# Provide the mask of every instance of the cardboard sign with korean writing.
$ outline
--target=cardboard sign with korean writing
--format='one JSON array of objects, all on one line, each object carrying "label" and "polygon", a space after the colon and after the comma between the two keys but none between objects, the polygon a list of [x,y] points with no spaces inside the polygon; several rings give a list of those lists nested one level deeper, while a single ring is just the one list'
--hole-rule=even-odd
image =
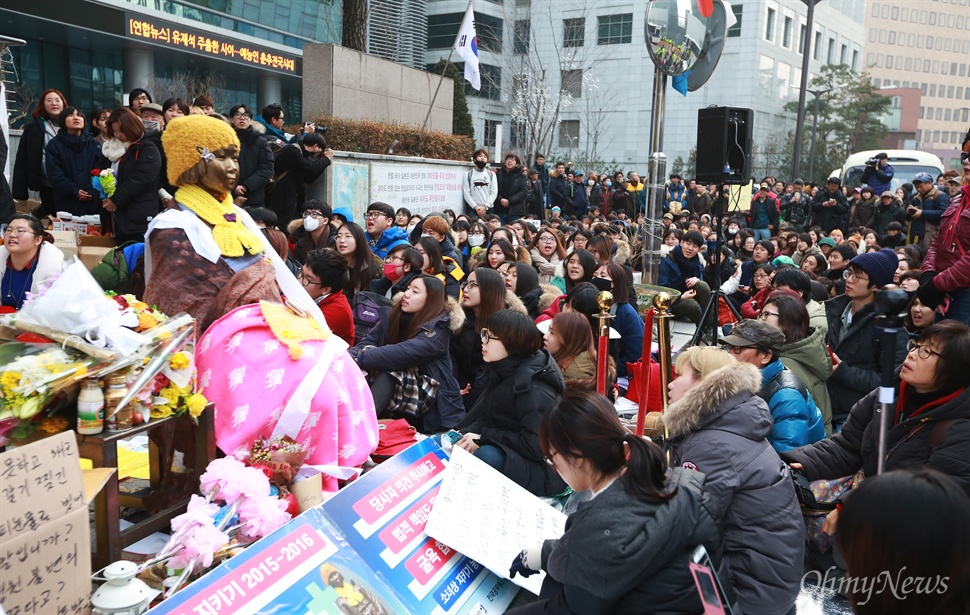
[{"label": "cardboard sign with korean writing", "polygon": [[513,584],[489,572],[485,567],[442,542],[430,537],[424,530],[436,501],[438,489],[447,467],[447,455],[429,439],[413,445],[350,484],[321,506],[338,530],[342,530],[348,543],[371,569],[391,587],[410,613],[476,613],[482,615],[504,612],[517,590]]},{"label": "cardboard sign with korean writing", "polygon": [[373,163],[371,167],[371,202],[378,201],[386,202],[395,208],[406,207],[413,213],[423,215],[450,208],[459,211],[463,208],[462,182],[469,170],[458,166],[424,165],[416,164],[405,167],[399,164],[389,164]]},{"label": "cardboard sign with korean writing", "polygon": [[91,588],[90,537],[88,506],[74,432],[69,431],[0,454],[0,603],[8,615],[27,613],[88,613]]}]

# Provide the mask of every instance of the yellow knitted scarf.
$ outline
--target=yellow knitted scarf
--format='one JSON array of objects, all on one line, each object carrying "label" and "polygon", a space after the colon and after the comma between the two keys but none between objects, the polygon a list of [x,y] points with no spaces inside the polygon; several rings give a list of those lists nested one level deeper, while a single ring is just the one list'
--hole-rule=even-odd
[{"label": "yellow knitted scarf", "polygon": [[221,203],[209,193],[197,185],[181,186],[174,196],[175,200],[193,212],[212,227],[213,238],[224,257],[241,257],[247,254],[253,255],[260,254],[263,250],[260,240],[238,220],[231,195],[227,195]]}]

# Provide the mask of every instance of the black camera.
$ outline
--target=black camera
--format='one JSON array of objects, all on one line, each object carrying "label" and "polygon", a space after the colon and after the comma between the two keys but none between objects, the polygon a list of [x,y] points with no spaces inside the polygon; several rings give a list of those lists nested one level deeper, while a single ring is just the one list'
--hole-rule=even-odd
[{"label": "black camera", "polygon": [[913,219],[914,215],[920,209],[912,205],[909,205],[906,210],[905,214],[908,219]]},{"label": "black camera", "polygon": [[811,489],[809,480],[804,474],[796,470],[789,468],[792,478],[796,496],[801,508],[812,510],[833,510],[836,508],[835,504],[827,503],[818,503]]},{"label": "black camera", "polygon": [[875,157],[872,157],[867,160],[865,164],[867,166],[874,166],[878,165],[879,161],[879,159]]}]

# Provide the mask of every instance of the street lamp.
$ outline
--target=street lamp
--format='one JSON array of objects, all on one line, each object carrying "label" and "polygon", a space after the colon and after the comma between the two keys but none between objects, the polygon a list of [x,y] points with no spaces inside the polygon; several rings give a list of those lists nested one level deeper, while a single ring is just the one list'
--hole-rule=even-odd
[{"label": "street lamp", "polygon": [[808,75],[813,35],[814,13],[815,5],[822,0],[802,0],[807,6],[805,37],[803,48],[803,53],[800,86],[796,123],[795,140],[795,148],[792,163],[792,179],[799,177],[802,141],[802,134],[805,112],[805,96],[808,83]]}]

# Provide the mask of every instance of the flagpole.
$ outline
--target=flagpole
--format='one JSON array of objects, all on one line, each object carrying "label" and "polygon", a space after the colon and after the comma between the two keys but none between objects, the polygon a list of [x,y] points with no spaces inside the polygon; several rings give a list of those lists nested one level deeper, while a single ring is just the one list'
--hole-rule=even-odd
[{"label": "flagpole", "polygon": [[[455,39],[444,65],[435,91],[425,119],[419,132],[418,140],[412,149],[412,155],[418,155],[418,148],[423,139],[424,133],[433,110],[433,107],[441,87],[447,67],[450,65],[450,61],[456,47],[457,47],[462,31],[460,26]],[[472,7],[473,0],[469,0],[468,7]]]}]

